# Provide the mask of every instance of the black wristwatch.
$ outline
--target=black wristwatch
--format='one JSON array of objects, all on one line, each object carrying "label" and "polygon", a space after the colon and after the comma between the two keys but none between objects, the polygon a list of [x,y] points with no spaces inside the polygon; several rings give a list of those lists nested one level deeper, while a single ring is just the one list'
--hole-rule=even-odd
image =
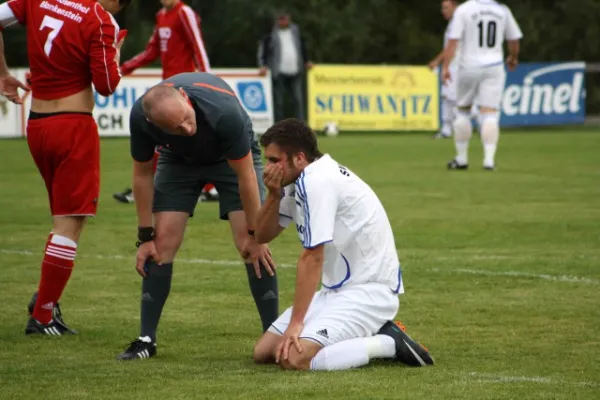
[{"label": "black wristwatch", "polygon": [[141,244],[154,240],[154,228],[152,227],[138,227],[138,240],[136,243],[136,247],[139,247]]}]

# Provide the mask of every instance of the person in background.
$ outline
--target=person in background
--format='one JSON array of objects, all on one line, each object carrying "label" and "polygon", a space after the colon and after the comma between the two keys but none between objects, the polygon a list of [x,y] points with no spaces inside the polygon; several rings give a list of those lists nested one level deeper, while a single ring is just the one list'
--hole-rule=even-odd
[{"label": "person in background", "polygon": [[305,109],[303,87],[304,72],[311,69],[313,65],[308,56],[306,44],[297,25],[292,23],[290,14],[284,11],[276,13],[276,22],[271,31],[263,37],[259,44],[258,53],[258,61],[261,76],[265,76],[270,69],[273,86],[273,93],[275,109],[275,122],[284,119],[284,92],[288,91],[291,95],[294,107],[294,116],[300,120],[305,120]]},{"label": "person in background", "polygon": [[[452,126],[456,113],[456,94],[457,78],[448,82],[441,87],[441,119],[442,125],[441,130],[433,136],[436,139],[452,137]],[[444,50],[447,44],[449,32],[451,27],[453,14],[458,6],[458,0],[443,0],[441,6],[441,12],[444,18],[448,23],[444,35],[443,47],[439,54],[434,59],[429,62],[428,67],[432,70],[436,70],[443,63]],[[456,56],[449,64],[452,73],[456,76],[457,69],[457,61]]]},{"label": "person in background", "polygon": [[[210,65],[200,27],[200,18],[191,7],[179,0],[159,0],[163,7],[156,15],[154,30],[145,50],[122,64],[121,71],[124,76],[131,74],[132,72],[153,62],[160,57],[163,71],[163,80],[178,74],[188,72],[210,72]],[[218,201],[218,193],[213,183],[207,183],[198,201]],[[134,203],[133,189],[129,188],[121,192],[113,194],[114,199],[123,203]],[[155,170],[160,148],[155,151],[154,164]]]}]

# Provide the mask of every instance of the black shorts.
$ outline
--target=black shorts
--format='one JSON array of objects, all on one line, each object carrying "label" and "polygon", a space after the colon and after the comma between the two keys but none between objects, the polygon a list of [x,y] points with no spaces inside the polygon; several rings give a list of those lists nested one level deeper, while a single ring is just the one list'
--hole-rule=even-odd
[{"label": "black shorts", "polygon": [[[203,187],[209,182],[214,184],[219,194],[219,215],[221,220],[228,220],[228,212],[243,210],[242,204],[239,192],[238,179],[235,172],[226,161],[220,163],[208,165],[196,165],[188,163],[169,154],[161,153],[159,158],[154,180],[154,191],[153,212],[170,211],[188,212],[192,217]],[[260,153],[253,151],[253,160],[259,186],[261,204],[264,200],[264,186],[262,180],[263,167]]]}]

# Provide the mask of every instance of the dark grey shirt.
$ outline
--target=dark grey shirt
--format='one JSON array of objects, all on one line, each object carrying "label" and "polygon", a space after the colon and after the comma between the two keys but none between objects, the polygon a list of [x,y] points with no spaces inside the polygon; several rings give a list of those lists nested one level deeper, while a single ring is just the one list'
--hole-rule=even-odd
[{"label": "dark grey shirt", "polygon": [[152,159],[156,146],[162,147],[161,152],[187,163],[198,164],[211,164],[243,158],[251,150],[261,152],[256,142],[250,118],[243,108],[231,87],[222,79],[209,73],[182,73],[161,82],[171,84],[176,88],[182,88],[188,95],[196,114],[197,131],[195,135],[187,137],[168,134],[146,120],[142,111],[141,98],[136,101],[130,113],[130,152],[135,161],[144,162]]}]

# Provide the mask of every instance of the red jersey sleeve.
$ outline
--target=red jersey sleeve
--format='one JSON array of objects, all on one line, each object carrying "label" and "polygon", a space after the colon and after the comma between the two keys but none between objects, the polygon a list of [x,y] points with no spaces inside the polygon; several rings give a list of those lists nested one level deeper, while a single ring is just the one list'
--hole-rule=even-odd
[{"label": "red jersey sleeve", "polygon": [[0,31],[9,26],[17,22],[24,25],[26,20],[26,0],[12,0],[8,2],[0,5]]},{"label": "red jersey sleeve", "polygon": [[199,71],[204,72],[210,72],[210,66],[204,43],[200,29],[200,18],[189,6],[183,5],[179,10],[179,16],[182,22],[186,36],[191,48],[193,49],[195,63]]},{"label": "red jersey sleeve", "polygon": [[160,45],[158,35],[158,31],[156,27],[155,28],[145,50],[137,55],[131,59],[123,63],[121,67],[121,71],[123,75],[127,75],[131,74],[134,70],[144,66],[156,60],[160,55]]},{"label": "red jersey sleeve", "polygon": [[112,16],[96,3],[94,9],[98,22],[93,29],[91,34],[90,53],[90,65],[92,76],[92,81],[97,92],[104,96],[108,96],[113,93],[121,79],[121,75],[118,64],[115,59],[117,54],[116,43],[119,30],[117,23]]}]

